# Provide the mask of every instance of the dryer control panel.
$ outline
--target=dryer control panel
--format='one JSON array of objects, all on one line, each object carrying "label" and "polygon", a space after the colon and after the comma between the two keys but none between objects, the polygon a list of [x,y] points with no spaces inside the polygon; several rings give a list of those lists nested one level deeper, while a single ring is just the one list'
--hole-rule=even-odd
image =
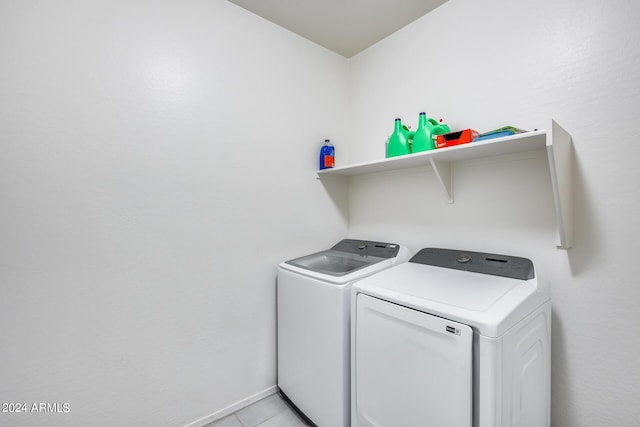
[{"label": "dryer control panel", "polygon": [[408,261],[410,262],[446,268],[486,274],[523,280],[533,279],[535,275],[534,267],[532,261],[526,258],[496,254],[460,250],[456,250],[436,248],[423,248]]}]

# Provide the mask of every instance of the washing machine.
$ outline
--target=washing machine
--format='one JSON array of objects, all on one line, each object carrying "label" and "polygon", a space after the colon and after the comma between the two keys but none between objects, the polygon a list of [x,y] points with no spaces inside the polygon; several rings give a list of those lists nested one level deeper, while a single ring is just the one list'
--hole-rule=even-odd
[{"label": "washing machine", "polygon": [[441,427],[510,427],[523,426],[548,427],[550,423],[550,347],[551,307],[548,289],[537,276],[532,262],[526,258],[457,250],[424,248],[407,262],[363,279],[352,287],[352,427],[436,426]]},{"label": "washing machine", "polygon": [[407,248],[397,244],[362,240],[344,239],[329,249],[284,262],[279,265],[277,277],[277,323],[278,385],[283,397],[291,403],[312,423],[320,427],[346,427],[350,425],[350,296],[351,286],[357,280],[408,260],[410,256]]}]

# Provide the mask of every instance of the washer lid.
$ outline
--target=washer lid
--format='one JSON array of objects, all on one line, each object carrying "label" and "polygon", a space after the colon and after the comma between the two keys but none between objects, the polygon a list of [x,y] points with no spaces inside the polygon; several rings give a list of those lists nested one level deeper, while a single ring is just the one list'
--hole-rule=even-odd
[{"label": "washer lid", "polygon": [[[540,305],[549,299],[548,294],[539,290],[536,277],[527,279],[499,276],[454,268],[431,265],[425,262],[415,262],[423,259],[420,252],[409,262],[398,265],[364,279],[354,285],[354,292],[361,292],[405,306],[470,325],[474,327],[483,335],[497,337]],[[466,264],[469,268],[469,261],[461,260],[460,264]]]},{"label": "washer lid", "polygon": [[396,257],[400,248],[398,244],[371,241],[350,239],[344,239],[335,245],[330,249],[287,261],[286,263],[300,268],[332,276],[343,276],[358,270],[362,269],[390,258]]},{"label": "washer lid", "polygon": [[334,276],[342,276],[352,272],[366,267],[384,260],[385,258],[365,256],[331,250],[327,250],[288,261],[287,263],[298,267],[317,272]]}]

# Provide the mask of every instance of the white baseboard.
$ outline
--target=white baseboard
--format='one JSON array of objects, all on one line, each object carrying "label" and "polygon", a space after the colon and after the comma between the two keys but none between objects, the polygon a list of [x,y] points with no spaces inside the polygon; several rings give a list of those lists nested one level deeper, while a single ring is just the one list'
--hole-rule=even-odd
[{"label": "white baseboard", "polygon": [[277,385],[273,385],[273,386],[228,406],[212,414],[185,425],[184,427],[201,427],[209,423],[216,421],[225,417],[256,402],[273,394],[278,391]]}]

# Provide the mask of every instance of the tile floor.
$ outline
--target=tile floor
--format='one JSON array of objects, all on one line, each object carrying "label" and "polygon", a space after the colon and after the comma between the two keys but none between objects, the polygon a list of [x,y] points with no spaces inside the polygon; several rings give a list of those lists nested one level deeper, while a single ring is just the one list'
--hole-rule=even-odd
[{"label": "tile floor", "polygon": [[300,427],[309,426],[282,398],[278,392],[242,409],[215,422],[208,424],[203,427]]}]

